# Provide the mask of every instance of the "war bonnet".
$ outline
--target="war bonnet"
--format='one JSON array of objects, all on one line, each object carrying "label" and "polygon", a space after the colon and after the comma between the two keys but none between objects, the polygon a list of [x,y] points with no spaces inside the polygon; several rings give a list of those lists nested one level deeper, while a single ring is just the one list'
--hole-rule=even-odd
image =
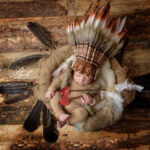
[{"label": "war bonnet", "polygon": [[108,4],[104,7],[99,6],[99,1],[95,1],[97,2],[95,4],[91,4],[88,10],[85,14],[81,21],[78,21],[76,18],[75,21],[71,23],[67,23],[67,33],[68,41],[72,46],[73,51],[76,57],[76,60],[72,67],[73,70],[85,75],[94,77],[97,69],[102,66],[103,62],[108,58],[115,56],[123,46],[124,44],[124,36],[126,32],[126,30],[124,30],[124,26],[126,21],[126,17],[114,19],[110,19],[109,15],[110,11],[110,5]]}]

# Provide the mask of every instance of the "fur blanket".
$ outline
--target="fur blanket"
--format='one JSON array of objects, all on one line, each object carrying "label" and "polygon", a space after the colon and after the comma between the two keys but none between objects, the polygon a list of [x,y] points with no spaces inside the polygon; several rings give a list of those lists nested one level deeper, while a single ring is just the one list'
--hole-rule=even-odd
[{"label": "fur blanket", "polygon": [[[102,94],[101,95],[101,101],[95,106],[94,107],[95,115],[93,116],[89,116],[88,119],[81,123],[76,124],[75,126],[76,130],[81,131],[95,131],[103,128],[112,124],[121,118],[123,110],[130,102],[134,100],[135,96],[135,91],[130,91],[124,90],[121,94],[119,98],[117,94],[114,94],[110,92],[109,92]],[[45,94],[52,80],[52,74],[60,65],[66,59],[70,57],[73,53],[71,47],[68,45],[66,45],[57,50],[52,52],[49,56],[44,58],[40,60],[39,82],[38,86],[34,88],[34,95],[35,95],[37,99],[43,100],[45,104],[49,107],[49,103],[50,102],[45,99]],[[114,88],[116,84],[121,83],[127,80],[126,72],[127,72],[126,68],[122,68],[116,59],[112,58],[111,60],[106,61],[102,67],[99,75],[98,75],[100,78],[99,82],[103,85],[103,88]]]}]

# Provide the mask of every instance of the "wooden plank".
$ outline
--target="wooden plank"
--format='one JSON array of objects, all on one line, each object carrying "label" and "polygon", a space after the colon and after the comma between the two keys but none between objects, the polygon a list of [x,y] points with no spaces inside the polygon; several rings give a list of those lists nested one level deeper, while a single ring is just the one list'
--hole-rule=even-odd
[{"label": "wooden plank", "polygon": [[[74,131],[71,127],[67,127],[67,131],[65,127],[65,129],[60,131],[60,136],[56,144],[49,144],[45,142],[42,138],[42,126],[38,127],[40,128],[31,134],[27,132],[23,129],[21,125],[6,125],[4,126],[0,126],[0,134],[1,134],[3,138],[0,142],[0,146],[1,148],[5,146],[6,147],[13,149],[25,149],[38,148],[47,149],[46,147],[50,148],[61,149],[63,150],[68,149],[87,149],[85,148],[92,149],[98,149],[103,148],[104,150],[107,149],[111,149],[130,148],[134,148],[139,149],[142,147],[148,148],[149,146],[149,141],[148,143],[149,137],[146,131],[140,132],[135,133],[137,134],[120,134],[111,132],[103,131],[92,134],[90,133],[78,133]],[[76,136],[71,136],[71,134],[75,135]],[[13,136],[8,136],[8,135],[12,135]],[[140,140],[138,139],[143,139],[144,140]]]},{"label": "wooden plank", "polygon": [[[26,1],[21,0],[19,3],[19,0],[9,0],[9,5],[7,2],[8,0],[5,2],[3,2],[4,0],[1,1],[0,15],[1,19],[3,16],[3,18],[8,17],[8,18],[13,17],[24,17],[43,16],[61,16],[65,15],[72,16],[76,15],[78,16],[82,16],[87,9],[91,2],[91,0],[85,0],[87,1],[81,0],[54,0],[48,1],[49,0],[40,1],[42,0],[34,1],[24,0]],[[121,0],[123,1],[118,0],[114,0],[110,2],[111,6],[111,14],[114,15],[118,15],[130,14],[134,13],[138,11],[142,11],[148,9],[150,9],[150,1],[148,0],[132,0],[134,1],[126,0]],[[101,5],[108,3],[106,2],[108,1],[102,0],[101,1]]]},{"label": "wooden plank", "polygon": [[44,16],[66,16],[67,14],[67,12],[64,7],[63,7],[59,4],[54,1],[56,0],[47,1],[49,0],[43,1],[29,1],[11,2],[1,2],[0,13],[0,18],[8,18],[23,17],[27,17]]},{"label": "wooden plank", "polygon": [[[0,108],[6,108],[0,111],[6,115],[2,118],[5,120],[5,124],[1,119],[2,124],[0,126],[0,137],[3,137],[3,139],[0,139],[0,147],[4,146],[13,149],[26,149],[35,148],[39,147],[46,150],[46,147],[58,149],[65,149],[69,147],[72,149],[76,148],[79,149],[83,149],[87,148],[92,149],[101,149],[99,148],[108,149],[116,149],[135,148],[140,150],[141,148],[147,149],[150,145],[149,141],[150,139],[149,133],[150,131],[150,112],[149,108],[150,104],[149,100],[136,99],[133,103],[129,105],[125,111],[121,120],[112,126],[104,129],[100,131],[91,133],[92,132],[88,132],[82,133],[74,131],[74,127],[66,126],[59,130],[60,134],[58,141],[54,144],[49,144],[45,142],[42,138],[42,125],[35,132],[31,133],[26,132],[19,123],[23,123],[23,120],[27,115],[29,111],[25,108],[31,109],[31,103],[29,99],[25,101],[7,106],[5,105],[0,105]],[[13,113],[9,113],[13,110],[12,109],[17,110]],[[11,123],[9,121],[11,116]],[[18,121],[18,119],[19,118],[22,120]]]},{"label": "wooden plank", "polygon": [[9,69],[12,62],[13,62],[23,57],[39,54],[45,55],[49,55],[51,52],[47,51],[49,52],[45,51],[47,52],[38,53],[40,52],[19,52],[1,53],[0,58],[1,62],[0,63],[0,80],[1,82],[7,79],[14,80],[25,80],[35,82],[37,83],[38,81],[39,69],[38,60],[33,62],[29,64],[24,65],[16,70],[11,70]]},{"label": "wooden plank", "polygon": [[142,76],[142,75],[150,73],[150,49],[140,49],[136,48],[138,49],[134,50],[133,49],[125,51],[123,58],[123,65],[126,65],[129,69],[129,74],[127,75],[132,76]]},{"label": "wooden plank", "polygon": [[[4,52],[27,51],[25,52],[34,51],[44,51],[51,50],[44,45],[30,32],[26,26],[28,21],[33,21],[37,22],[46,28],[51,34],[52,39],[57,46],[58,47],[59,47],[67,43],[67,40],[65,28],[66,20],[68,19],[73,21],[73,17],[37,17],[33,18],[24,18],[4,19],[0,19],[0,52]],[[150,56],[150,46],[149,48],[150,42],[150,28],[150,16],[146,16],[144,12],[144,14],[136,14],[135,18],[133,14],[128,16],[127,25],[129,41],[125,48],[125,54],[123,58],[123,64],[129,66],[131,66],[136,69],[134,72],[136,76],[140,76],[150,72],[150,59],[148,59]]]},{"label": "wooden plank", "polygon": [[[148,0],[132,0],[134,1],[126,0],[121,0],[123,1],[118,0],[114,0],[110,2],[111,8],[111,13],[113,16],[131,14],[148,9],[150,9],[150,1]],[[58,0],[58,3],[65,7],[68,12],[68,16],[74,16],[76,14],[78,16],[82,16],[85,12],[89,6],[93,1],[89,0],[83,1],[85,0]],[[101,0],[101,5],[105,5],[108,1],[104,0]]]},{"label": "wooden plank", "polygon": [[46,51],[49,49],[39,41],[31,32],[27,27],[27,23],[31,21],[33,22],[37,22],[38,23],[47,29],[47,31],[51,34],[52,40],[53,40],[55,44],[60,46],[67,42],[66,32],[65,30],[65,26],[67,18],[61,17],[38,17],[34,18],[25,18],[5,19],[0,19],[0,52],[17,51]]}]

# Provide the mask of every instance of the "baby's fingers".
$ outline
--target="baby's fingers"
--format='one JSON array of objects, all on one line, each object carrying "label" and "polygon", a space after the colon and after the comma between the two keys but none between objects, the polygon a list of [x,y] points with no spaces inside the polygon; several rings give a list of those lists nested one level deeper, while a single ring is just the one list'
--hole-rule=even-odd
[{"label": "baby's fingers", "polygon": [[46,93],[45,96],[45,98],[49,98],[49,93]]},{"label": "baby's fingers", "polygon": [[51,92],[50,97],[51,98],[53,98],[54,94],[54,92]]},{"label": "baby's fingers", "polygon": [[86,102],[84,98],[82,96],[81,98],[81,102],[82,104],[86,104]]},{"label": "baby's fingers", "polygon": [[88,102],[89,97],[88,96],[87,94],[83,94],[83,97],[86,102]]}]

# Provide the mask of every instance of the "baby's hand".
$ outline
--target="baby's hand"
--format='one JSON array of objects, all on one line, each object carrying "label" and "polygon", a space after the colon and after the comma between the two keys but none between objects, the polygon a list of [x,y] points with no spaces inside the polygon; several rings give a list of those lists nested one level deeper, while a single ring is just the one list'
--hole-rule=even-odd
[{"label": "baby's hand", "polygon": [[50,89],[46,92],[45,97],[45,98],[50,99],[52,99],[53,98],[55,94],[55,90],[54,89]]},{"label": "baby's hand", "polygon": [[81,101],[82,104],[92,104],[93,102],[93,100],[91,96],[87,94],[82,94]]}]

